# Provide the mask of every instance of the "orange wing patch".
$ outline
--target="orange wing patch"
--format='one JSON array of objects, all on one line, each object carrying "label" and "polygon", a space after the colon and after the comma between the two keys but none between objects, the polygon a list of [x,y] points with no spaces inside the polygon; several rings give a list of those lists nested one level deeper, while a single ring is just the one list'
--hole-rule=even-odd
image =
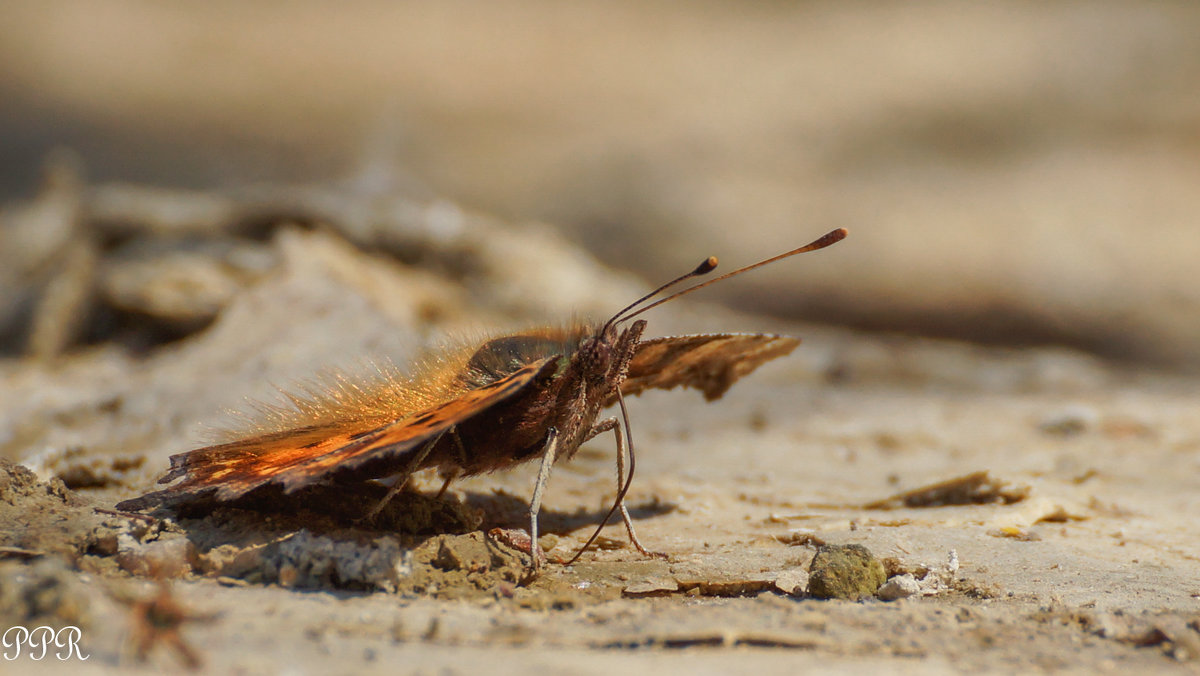
[{"label": "orange wing patch", "polygon": [[624,395],[635,395],[647,389],[669,389],[679,386],[694,388],[703,392],[707,400],[711,401],[721,397],[736,380],[748,374],[767,361],[789,354],[801,342],[798,338],[767,334],[704,334],[698,335],[664,337],[641,342],[630,364],[628,374],[620,389]]},{"label": "orange wing patch", "polygon": [[124,510],[140,510],[165,502],[212,493],[217,500],[232,500],[267,484],[278,484],[288,493],[328,478],[335,470],[354,470],[369,461],[392,460],[398,468],[403,465],[404,457],[463,421],[514,395],[539,378],[555,369],[555,358],[547,358],[529,365],[487,386],[470,390],[451,400],[399,420],[365,431],[348,430],[334,421],[315,426],[277,432],[198,449],[171,457],[171,469],[158,483],[166,483],[182,477],[183,481],[171,487],[120,503],[117,507]]}]

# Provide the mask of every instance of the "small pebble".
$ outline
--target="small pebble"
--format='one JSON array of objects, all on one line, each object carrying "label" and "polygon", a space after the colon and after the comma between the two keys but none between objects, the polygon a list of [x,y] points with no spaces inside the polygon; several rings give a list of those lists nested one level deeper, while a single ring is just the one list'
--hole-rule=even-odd
[{"label": "small pebble", "polygon": [[809,577],[808,572],[801,569],[791,569],[779,573],[774,580],[774,585],[776,589],[785,594],[792,596],[803,596],[808,585]]},{"label": "small pebble", "polygon": [[893,601],[912,596],[920,592],[920,588],[919,584],[913,575],[908,573],[892,577],[880,587],[876,594],[878,598],[884,601]]},{"label": "small pebble", "polygon": [[863,545],[829,545],[819,547],[810,565],[808,593],[816,598],[856,600],[873,595],[887,579],[882,563]]}]

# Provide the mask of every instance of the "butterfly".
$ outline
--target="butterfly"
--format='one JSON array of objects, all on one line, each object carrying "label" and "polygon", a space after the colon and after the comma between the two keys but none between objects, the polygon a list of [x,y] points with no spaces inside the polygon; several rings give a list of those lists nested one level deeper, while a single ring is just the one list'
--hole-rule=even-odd
[{"label": "butterfly", "polygon": [[[439,495],[455,480],[535,461],[540,464],[529,508],[529,545],[532,571],[539,567],[538,520],[542,496],[555,462],[570,460],[585,441],[611,431],[616,439],[618,494],[601,527],[619,510],[633,546],[644,555],[652,555],[638,540],[624,502],[634,471],[633,443],[624,398],[651,389],[694,388],[710,400],[719,399],[734,382],[767,361],[789,354],[801,341],[780,335],[725,333],[641,339],[647,322],[635,317],[659,305],[719,281],[790,256],[827,247],[846,237],[846,229],[837,229],[807,245],[649,302],[672,287],[714,270],[717,259],[710,256],[693,271],[655,289],[602,323],[580,322],[497,336],[439,354],[407,374],[390,371],[376,383],[361,383],[340,376],[320,390],[289,396],[290,407],[265,407],[258,431],[250,436],[170,456],[171,468],[158,482],[176,484],[118,504],[117,509],[132,511],[202,499],[231,501],[270,485],[289,493],[319,483],[364,481],[399,475],[389,492],[365,517],[373,518],[419,469],[436,468],[445,480]],[[622,415],[600,418],[601,411],[615,403]],[[597,531],[578,553],[584,552],[601,530]]]}]

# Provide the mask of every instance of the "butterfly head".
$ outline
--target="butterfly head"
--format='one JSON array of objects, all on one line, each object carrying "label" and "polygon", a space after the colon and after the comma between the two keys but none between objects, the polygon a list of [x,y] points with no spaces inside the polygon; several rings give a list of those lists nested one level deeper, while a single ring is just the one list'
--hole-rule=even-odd
[{"label": "butterfly head", "polygon": [[620,381],[619,374],[625,367],[632,355],[645,323],[644,321],[638,321],[627,327],[621,327],[610,321],[601,326],[596,332],[581,343],[576,354],[577,362],[584,365],[584,376],[590,387],[603,387]]}]

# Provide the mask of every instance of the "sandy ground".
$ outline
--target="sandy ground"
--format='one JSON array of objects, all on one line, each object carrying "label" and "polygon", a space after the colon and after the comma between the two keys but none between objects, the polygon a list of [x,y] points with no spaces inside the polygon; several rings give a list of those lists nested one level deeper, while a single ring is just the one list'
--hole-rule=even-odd
[{"label": "sandy ground", "polygon": [[[94,512],[149,489],[172,454],[201,442],[199,424],[218,424],[247,397],[272,400],[274,389],[332,365],[353,371],[368,354],[402,361],[449,333],[515,322],[563,321],[573,310],[602,317],[638,294],[647,284],[603,267],[546,228],[505,224],[447,206],[397,202],[389,212],[419,215],[377,222],[380,241],[405,241],[408,263],[352,245],[350,218],[320,228],[214,229],[201,261],[261,260],[213,307],[174,281],[179,262],[152,227],[133,228],[144,256],[128,259],[101,247],[97,264],[67,318],[142,301],[142,312],[117,316],[105,343],[0,363],[3,455],[38,473],[5,464],[0,489],[0,604],[5,624],[80,625],[88,662],[17,662],[25,672],[181,668],[181,656],[161,636],[144,664],[135,658],[138,603],[154,596],[153,569],[171,577],[184,637],[211,673],[529,672],[609,673],[622,668],[676,673],[842,671],[1190,672],[1200,657],[1200,489],[1200,427],[1195,380],[1121,366],[1063,349],[999,349],[794,324],[684,300],[651,313],[650,334],[760,330],[798,335],[805,341],[792,356],[769,363],[711,404],[693,392],[651,392],[630,402],[639,473],[628,498],[642,542],[668,557],[648,560],[629,547],[619,523],[607,528],[602,546],[568,568],[552,562],[536,581],[521,583],[522,555],[482,536],[491,526],[521,527],[533,467],[458,482],[426,523],[448,534],[413,534],[356,525],[330,505],[351,503],[355,492],[261,512],[238,506],[156,513],[150,519]],[[543,505],[551,559],[575,552],[614,496],[612,442],[602,436],[555,470]],[[908,570],[923,578],[918,593],[902,600],[824,601],[805,596],[809,565],[819,543],[865,545],[896,574]],[[904,506],[890,496],[985,470],[994,489],[968,505]],[[145,308],[170,305],[158,293],[212,322],[187,332]],[[121,296],[112,277],[134,260],[146,274],[142,297]],[[431,508],[420,496],[407,496],[399,511]],[[106,226],[84,219],[85,229],[103,240]],[[854,236],[817,255],[834,259]]]}]

